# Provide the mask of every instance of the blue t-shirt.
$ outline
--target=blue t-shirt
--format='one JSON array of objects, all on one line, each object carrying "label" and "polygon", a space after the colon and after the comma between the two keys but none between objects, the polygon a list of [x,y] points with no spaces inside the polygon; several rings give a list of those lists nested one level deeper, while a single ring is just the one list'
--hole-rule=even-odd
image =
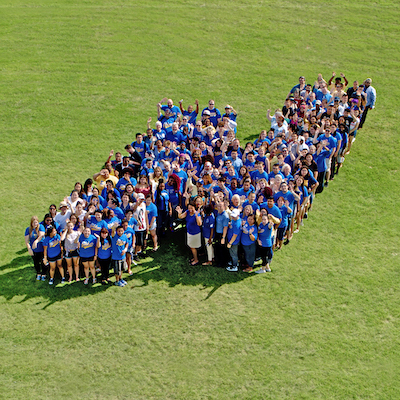
[{"label": "blue t-shirt", "polygon": [[256,240],[257,240],[258,234],[257,230],[257,226],[254,224],[250,226],[248,222],[246,221],[242,228],[241,241],[242,245],[250,245],[256,242],[250,239],[250,234],[254,235],[255,239]]},{"label": "blue t-shirt", "polygon": [[156,205],[154,203],[150,203],[150,205],[146,205],[146,210],[148,214],[148,220],[150,225],[151,223],[151,221],[153,217],[156,217],[156,219],[158,215],[158,211]]},{"label": "blue t-shirt", "polygon": [[115,234],[112,238],[112,260],[124,260],[126,256],[121,252],[126,249],[125,248],[128,243],[128,239],[124,233],[120,237],[116,232]]},{"label": "blue t-shirt", "polygon": [[181,112],[179,107],[174,105],[171,107],[168,106],[168,105],[165,105],[161,106],[161,108],[164,112],[167,109],[169,109],[172,116],[176,119],[177,119],[178,114],[182,113]]},{"label": "blue t-shirt", "polygon": [[138,143],[135,141],[131,143],[131,145],[141,156],[144,160],[146,151],[148,151],[148,147],[146,143],[143,141],[140,143]]},{"label": "blue t-shirt", "polygon": [[124,235],[127,237],[128,241],[128,248],[130,248],[133,244],[133,239],[135,235],[135,231],[130,227],[129,228],[129,223],[128,226],[126,230],[124,231]]},{"label": "blue t-shirt", "polygon": [[107,229],[108,229],[106,222],[103,220],[97,221],[97,220],[93,214],[88,220],[87,226],[91,229],[91,232],[94,233],[100,234],[100,232],[103,227]]},{"label": "blue t-shirt", "polygon": [[196,111],[192,111],[190,114],[186,109],[183,113],[184,116],[188,116],[188,123],[191,124],[195,125],[196,123],[197,114]]},{"label": "blue t-shirt", "polygon": [[110,219],[106,219],[102,220],[106,223],[110,235],[114,226],[115,228],[120,225],[120,219],[115,216],[114,217]]},{"label": "blue t-shirt", "polygon": [[[25,231],[25,236],[29,236],[29,243],[31,247],[33,243],[38,237],[39,236],[34,229],[32,231],[30,235],[29,232],[30,227],[27,227]],[[44,238],[43,237],[41,241],[37,243],[37,245],[36,249],[31,249],[36,253],[43,252],[43,242]],[[39,224],[39,233],[41,232],[45,233],[45,229],[43,225]]]},{"label": "blue t-shirt", "polygon": [[216,214],[216,227],[215,231],[220,234],[222,234],[225,227],[228,227],[229,223],[229,217],[226,211],[224,211],[224,212]]},{"label": "blue t-shirt", "polygon": [[95,251],[97,244],[97,238],[93,235],[92,234],[87,238],[82,234],[79,238],[80,247],[79,249],[79,253],[80,257],[86,257],[84,258],[92,257],[95,255]]},{"label": "blue t-shirt", "polygon": [[270,228],[268,222],[265,226],[262,222],[258,228],[258,234],[259,239],[261,242],[261,247],[272,247],[271,232],[272,234],[272,227]]},{"label": "blue t-shirt", "polygon": [[128,226],[134,230],[136,229],[134,228],[138,225],[138,221],[132,216],[129,220],[128,222]]},{"label": "blue t-shirt", "polygon": [[61,238],[59,234],[56,234],[55,236],[51,238],[48,236],[44,238],[43,242],[43,246],[47,246],[47,256],[48,258],[52,258],[58,256],[61,252],[61,248],[60,246],[61,242]]},{"label": "blue t-shirt", "polygon": [[189,211],[187,211],[186,216],[186,223],[187,233],[189,233],[191,235],[195,235],[201,232],[201,228],[202,227],[198,226],[196,219],[196,215],[198,215],[198,213],[196,210],[195,214],[191,215],[190,215]]},{"label": "blue t-shirt", "polygon": [[166,190],[161,190],[158,200],[156,196],[156,202],[157,202],[156,206],[160,211],[164,211],[164,210],[168,211],[169,194],[168,193]]},{"label": "blue t-shirt", "polygon": [[203,221],[203,236],[206,238],[210,238],[211,234],[211,229],[215,228],[215,218],[214,214],[210,213],[212,214],[204,216]]},{"label": "blue t-shirt", "polygon": [[239,218],[235,221],[233,219],[229,221],[227,236],[227,243],[230,242],[234,234],[238,235],[237,236],[235,240],[232,244],[233,245],[237,245],[240,243],[241,237],[241,226],[242,222],[241,218]]},{"label": "blue t-shirt", "polygon": [[282,217],[281,224],[280,222],[279,228],[286,228],[288,225],[288,217],[290,214],[288,213],[288,209],[284,203],[282,206],[283,207],[278,207],[281,213]]},{"label": "blue t-shirt", "polygon": [[168,182],[165,186],[167,192],[169,196],[169,200],[172,206],[175,206],[179,204],[179,193],[175,191],[174,187],[169,185]]},{"label": "blue t-shirt", "polygon": [[272,208],[269,208],[267,204],[269,203],[265,202],[260,205],[260,208],[265,208],[267,211],[267,213],[272,215],[277,218],[282,219],[282,215],[278,207],[274,204]]},{"label": "blue t-shirt", "polygon": [[281,197],[282,197],[289,202],[289,206],[292,210],[294,209],[294,205],[295,199],[292,193],[289,191],[285,193],[284,193],[281,191],[278,192],[273,195],[275,203],[277,203],[278,198]]},{"label": "blue t-shirt", "polygon": [[157,138],[155,139],[163,141],[165,139],[166,135],[166,131],[163,129],[160,130],[162,131],[158,131],[155,129],[153,129],[153,135]]},{"label": "blue t-shirt", "polygon": [[110,240],[105,239],[103,244],[100,244],[100,246],[98,249],[98,258],[101,259],[107,259],[111,257],[111,238],[108,239]]}]

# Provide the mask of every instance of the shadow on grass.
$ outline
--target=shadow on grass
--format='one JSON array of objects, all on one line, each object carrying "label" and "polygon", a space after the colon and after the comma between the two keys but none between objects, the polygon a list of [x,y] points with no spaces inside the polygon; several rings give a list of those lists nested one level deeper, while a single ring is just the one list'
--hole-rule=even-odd
[{"label": "shadow on grass", "polygon": [[[244,273],[230,273],[224,269],[207,266],[190,266],[189,261],[189,250],[185,244],[185,234],[182,230],[162,241],[160,250],[155,253],[148,251],[148,256],[139,262],[138,266],[132,268],[133,272],[132,276],[124,274],[125,281],[140,280],[141,284],[130,284],[129,289],[138,289],[148,285],[152,282],[167,282],[170,287],[181,285],[199,286],[201,291],[211,288],[204,300],[208,299],[223,285],[239,282],[251,275]],[[99,284],[85,286],[82,281],[61,285],[57,271],[56,274],[56,285],[50,286],[47,281],[43,282],[34,280],[36,276],[33,266],[32,260],[26,249],[16,252],[17,256],[9,263],[0,267],[0,271],[6,271],[0,275],[0,295],[9,301],[20,296],[19,304],[35,298],[49,300],[44,309],[57,302],[77,297],[92,295],[111,289],[111,285],[106,286]],[[205,261],[204,254],[199,261]]]}]

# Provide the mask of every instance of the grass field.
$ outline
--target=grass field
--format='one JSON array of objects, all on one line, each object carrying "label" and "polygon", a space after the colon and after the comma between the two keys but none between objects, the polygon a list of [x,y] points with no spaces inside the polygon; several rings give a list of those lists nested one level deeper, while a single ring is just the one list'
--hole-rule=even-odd
[{"label": "grass field", "polygon": [[[398,102],[400,92],[397,80],[399,69],[399,5],[391,0],[366,4],[352,0],[333,3],[284,1],[277,3],[256,0],[208,2],[191,0],[149,1],[1,0],[0,5],[0,134],[3,186],[0,196],[0,399],[398,399],[400,395],[399,307],[400,205]],[[135,132],[144,131],[148,116],[156,117],[156,103],[165,96],[191,103],[197,98],[203,106],[212,97],[220,110],[228,102],[239,111],[239,138],[253,140],[266,125],[266,109],[281,107],[284,97],[302,74],[312,82],[320,71],[328,79],[332,71],[344,72],[350,81],[372,77],[378,100],[339,175],[318,198],[301,234],[273,258],[273,273],[262,276],[229,273],[222,270],[189,267],[182,234],[178,234],[153,258],[146,258],[125,288],[84,287],[82,283],[61,288],[35,281],[31,259],[25,249],[23,235],[32,214],[42,217],[51,203],[58,203],[75,185],[98,171],[111,149],[120,150],[133,140]]]}]

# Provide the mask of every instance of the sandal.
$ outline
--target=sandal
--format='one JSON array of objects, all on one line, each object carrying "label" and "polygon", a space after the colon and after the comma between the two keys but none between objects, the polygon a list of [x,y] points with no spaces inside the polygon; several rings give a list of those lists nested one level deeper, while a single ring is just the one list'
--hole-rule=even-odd
[{"label": "sandal", "polygon": [[202,263],[202,266],[209,266],[213,264],[213,262],[211,261],[206,262]]},{"label": "sandal", "polygon": [[191,266],[194,266],[199,265],[199,261],[195,262],[194,261],[193,259],[190,263]]}]

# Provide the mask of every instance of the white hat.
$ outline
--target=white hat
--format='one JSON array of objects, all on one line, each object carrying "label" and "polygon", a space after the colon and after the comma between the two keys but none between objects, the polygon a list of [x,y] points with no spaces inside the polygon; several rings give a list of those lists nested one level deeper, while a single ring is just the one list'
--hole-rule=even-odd
[{"label": "white hat", "polygon": [[234,218],[235,218],[239,217],[240,213],[241,212],[237,209],[234,209],[231,213],[231,217]]},{"label": "white hat", "polygon": [[145,197],[143,193],[139,193],[137,196],[138,199],[145,199]]}]

